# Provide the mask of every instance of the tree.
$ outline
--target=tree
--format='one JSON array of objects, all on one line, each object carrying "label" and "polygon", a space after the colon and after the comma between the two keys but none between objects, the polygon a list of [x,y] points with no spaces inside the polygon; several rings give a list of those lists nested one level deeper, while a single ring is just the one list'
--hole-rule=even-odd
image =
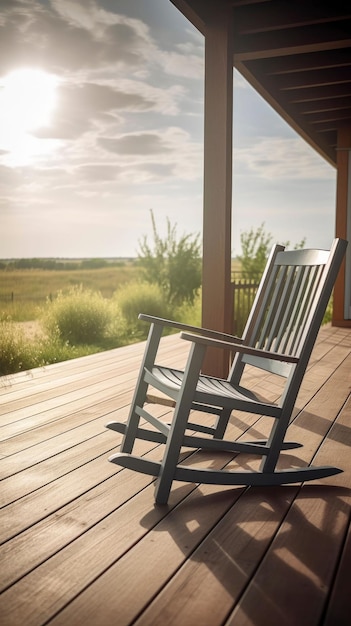
[{"label": "tree", "polygon": [[[273,236],[272,234],[265,231],[265,225],[263,222],[255,231],[252,227],[249,231],[242,232],[240,237],[242,253],[238,258],[241,264],[242,273],[260,277],[264,270],[269,253],[272,246]],[[294,249],[300,249],[304,247],[305,243],[305,237],[297,244],[295,244]],[[286,247],[290,247],[290,242],[288,241],[282,244]]]},{"label": "tree", "polygon": [[148,282],[160,285],[168,302],[174,306],[178,306],[185,302],[193,303],[201,284],[201,249],[199,241],[199,235],[184,234],[177,240],[177,225],[172,225],[167,217],[167,235],[163,240],[158,233],[154,215],[150,209],[153,233],[153,243],[151,247],[145,235],[139,245],[140,249],[138,253],[139,262],[145,277]]}]

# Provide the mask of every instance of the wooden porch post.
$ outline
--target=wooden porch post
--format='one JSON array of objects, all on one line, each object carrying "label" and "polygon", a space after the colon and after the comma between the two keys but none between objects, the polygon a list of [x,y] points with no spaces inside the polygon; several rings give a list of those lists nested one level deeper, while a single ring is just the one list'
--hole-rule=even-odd
[{"label": "wooden porch post", "polygon": [[[340,128],[338,132],[337,161],[337,184],[336,207],[336,236],[347,239],[351,228],[351,126],[348,125]],[[346,259],[343,262],[334,289],[333,312],[332,324],[335,326],[351,327],[350,311],[351,307],[351,302],[350,285],[346,286],[346,280],[351,282],[351,241],[349,241]],[[345,300],[346,296],[349,300],[345,308]],[[350,312],[346,315],[346,308]],[[348,271],[346,269],[348,263]]]},{"label": "wooden porch post", "polygon": [[[232,192],[232,138],[233,92],[232,16],[230,10],[214,2],[213,14],[207,21],[205,37],[205,116],[204,139],[204,204],[203,227],[203,276],[202,299],[202,326],[229,333],[233,333],[233,300],[231,286],[231,214]],[[228,354],[218,350],[208,351],[204,366],[204,373],[219,376],[226,376],[228,372]]]}]

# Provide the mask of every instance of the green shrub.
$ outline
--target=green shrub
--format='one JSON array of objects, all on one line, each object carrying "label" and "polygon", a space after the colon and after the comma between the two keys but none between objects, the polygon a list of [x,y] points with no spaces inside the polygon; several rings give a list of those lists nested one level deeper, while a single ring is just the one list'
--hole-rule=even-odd
[{"label": "green shrub", "polygon": [[114,299],[118,304],[125,321],[125,330],[127,335],[126,339],[129,344],[131,340],[142,339],[146,337],[148,332],[149,326],[144,322],[138,320],[139,313],[144,313],[164,318],[168,318],[170,314],[170,308],[168,304],[165,300],[164,294],[160,286],[146,282],[136,281],[121,287],[114,295]]},{"label": "green shrub", "polygon": [[104,338],[99,341],[99,348],[105,350],[122,346],[129,343],[127,328],[127,324],[117,300],[113,298],[108,301],[109,318],[109,322],[106,329]]},{"label": "green shrub", "polygon": [[69,291],[65,293],[59,292],[57,298],[52,302],[48,301],[46,310],[43,317],[43,323],[50,336],[57,337],[63,341],[68,341],[71,345],[78,344],[98,344],[103,341],[107,333],[111,318],[109,303],[97,292],[86,290],[85,291],[81,285],[72,287]]}]

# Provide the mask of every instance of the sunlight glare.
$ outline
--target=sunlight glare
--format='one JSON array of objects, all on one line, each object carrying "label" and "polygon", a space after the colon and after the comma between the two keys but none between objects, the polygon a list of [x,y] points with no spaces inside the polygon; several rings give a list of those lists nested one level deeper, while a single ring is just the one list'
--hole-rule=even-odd
[{"label": "sunlight glare", "polygon": [[[57,100],[56,90],[59,82],[57,77],[42,70],[26,68],[15,70],[0,79],[0,103],[1,147],[8,157],[8,164],[13,165],[31,162],[38,154],[50,152],[54,144],[53,140],[41,140],[32,136],[33,131],[50,124]],[[39,150],[41,143],[43,150]]]},{"label": "sunlight glare", "polygon": [[0,84],[1,92],[1,114],[14,129],[20,128],[24,131],[29,131],[48,124],[50,122],[52,113],[56,102],[56,89],[58,82],[56,77],[41,70],[29,69],[20,69],[13,72],[4,77]]}]

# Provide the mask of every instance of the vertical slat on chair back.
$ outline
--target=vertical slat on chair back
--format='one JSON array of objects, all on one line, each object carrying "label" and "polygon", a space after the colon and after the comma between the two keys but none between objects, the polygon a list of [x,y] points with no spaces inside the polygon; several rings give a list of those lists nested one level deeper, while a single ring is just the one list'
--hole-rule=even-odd
[{"label": "vertical slat on chair back", "polygon": [[[292,355],[300,358],[305,354],[306,365],[321,323],[347,243],[341,240],[335,240],[331,251],[307,250],[284,251],[275,247],[268,262],[253,309],[244,331],[243,337],[248,345],[274,352]],[[256,357],[239,355],[235,358],[230,379],[236,380],[245,364],[251,364],[275,373],[285,376],[289,375],[294,365]]]}]

